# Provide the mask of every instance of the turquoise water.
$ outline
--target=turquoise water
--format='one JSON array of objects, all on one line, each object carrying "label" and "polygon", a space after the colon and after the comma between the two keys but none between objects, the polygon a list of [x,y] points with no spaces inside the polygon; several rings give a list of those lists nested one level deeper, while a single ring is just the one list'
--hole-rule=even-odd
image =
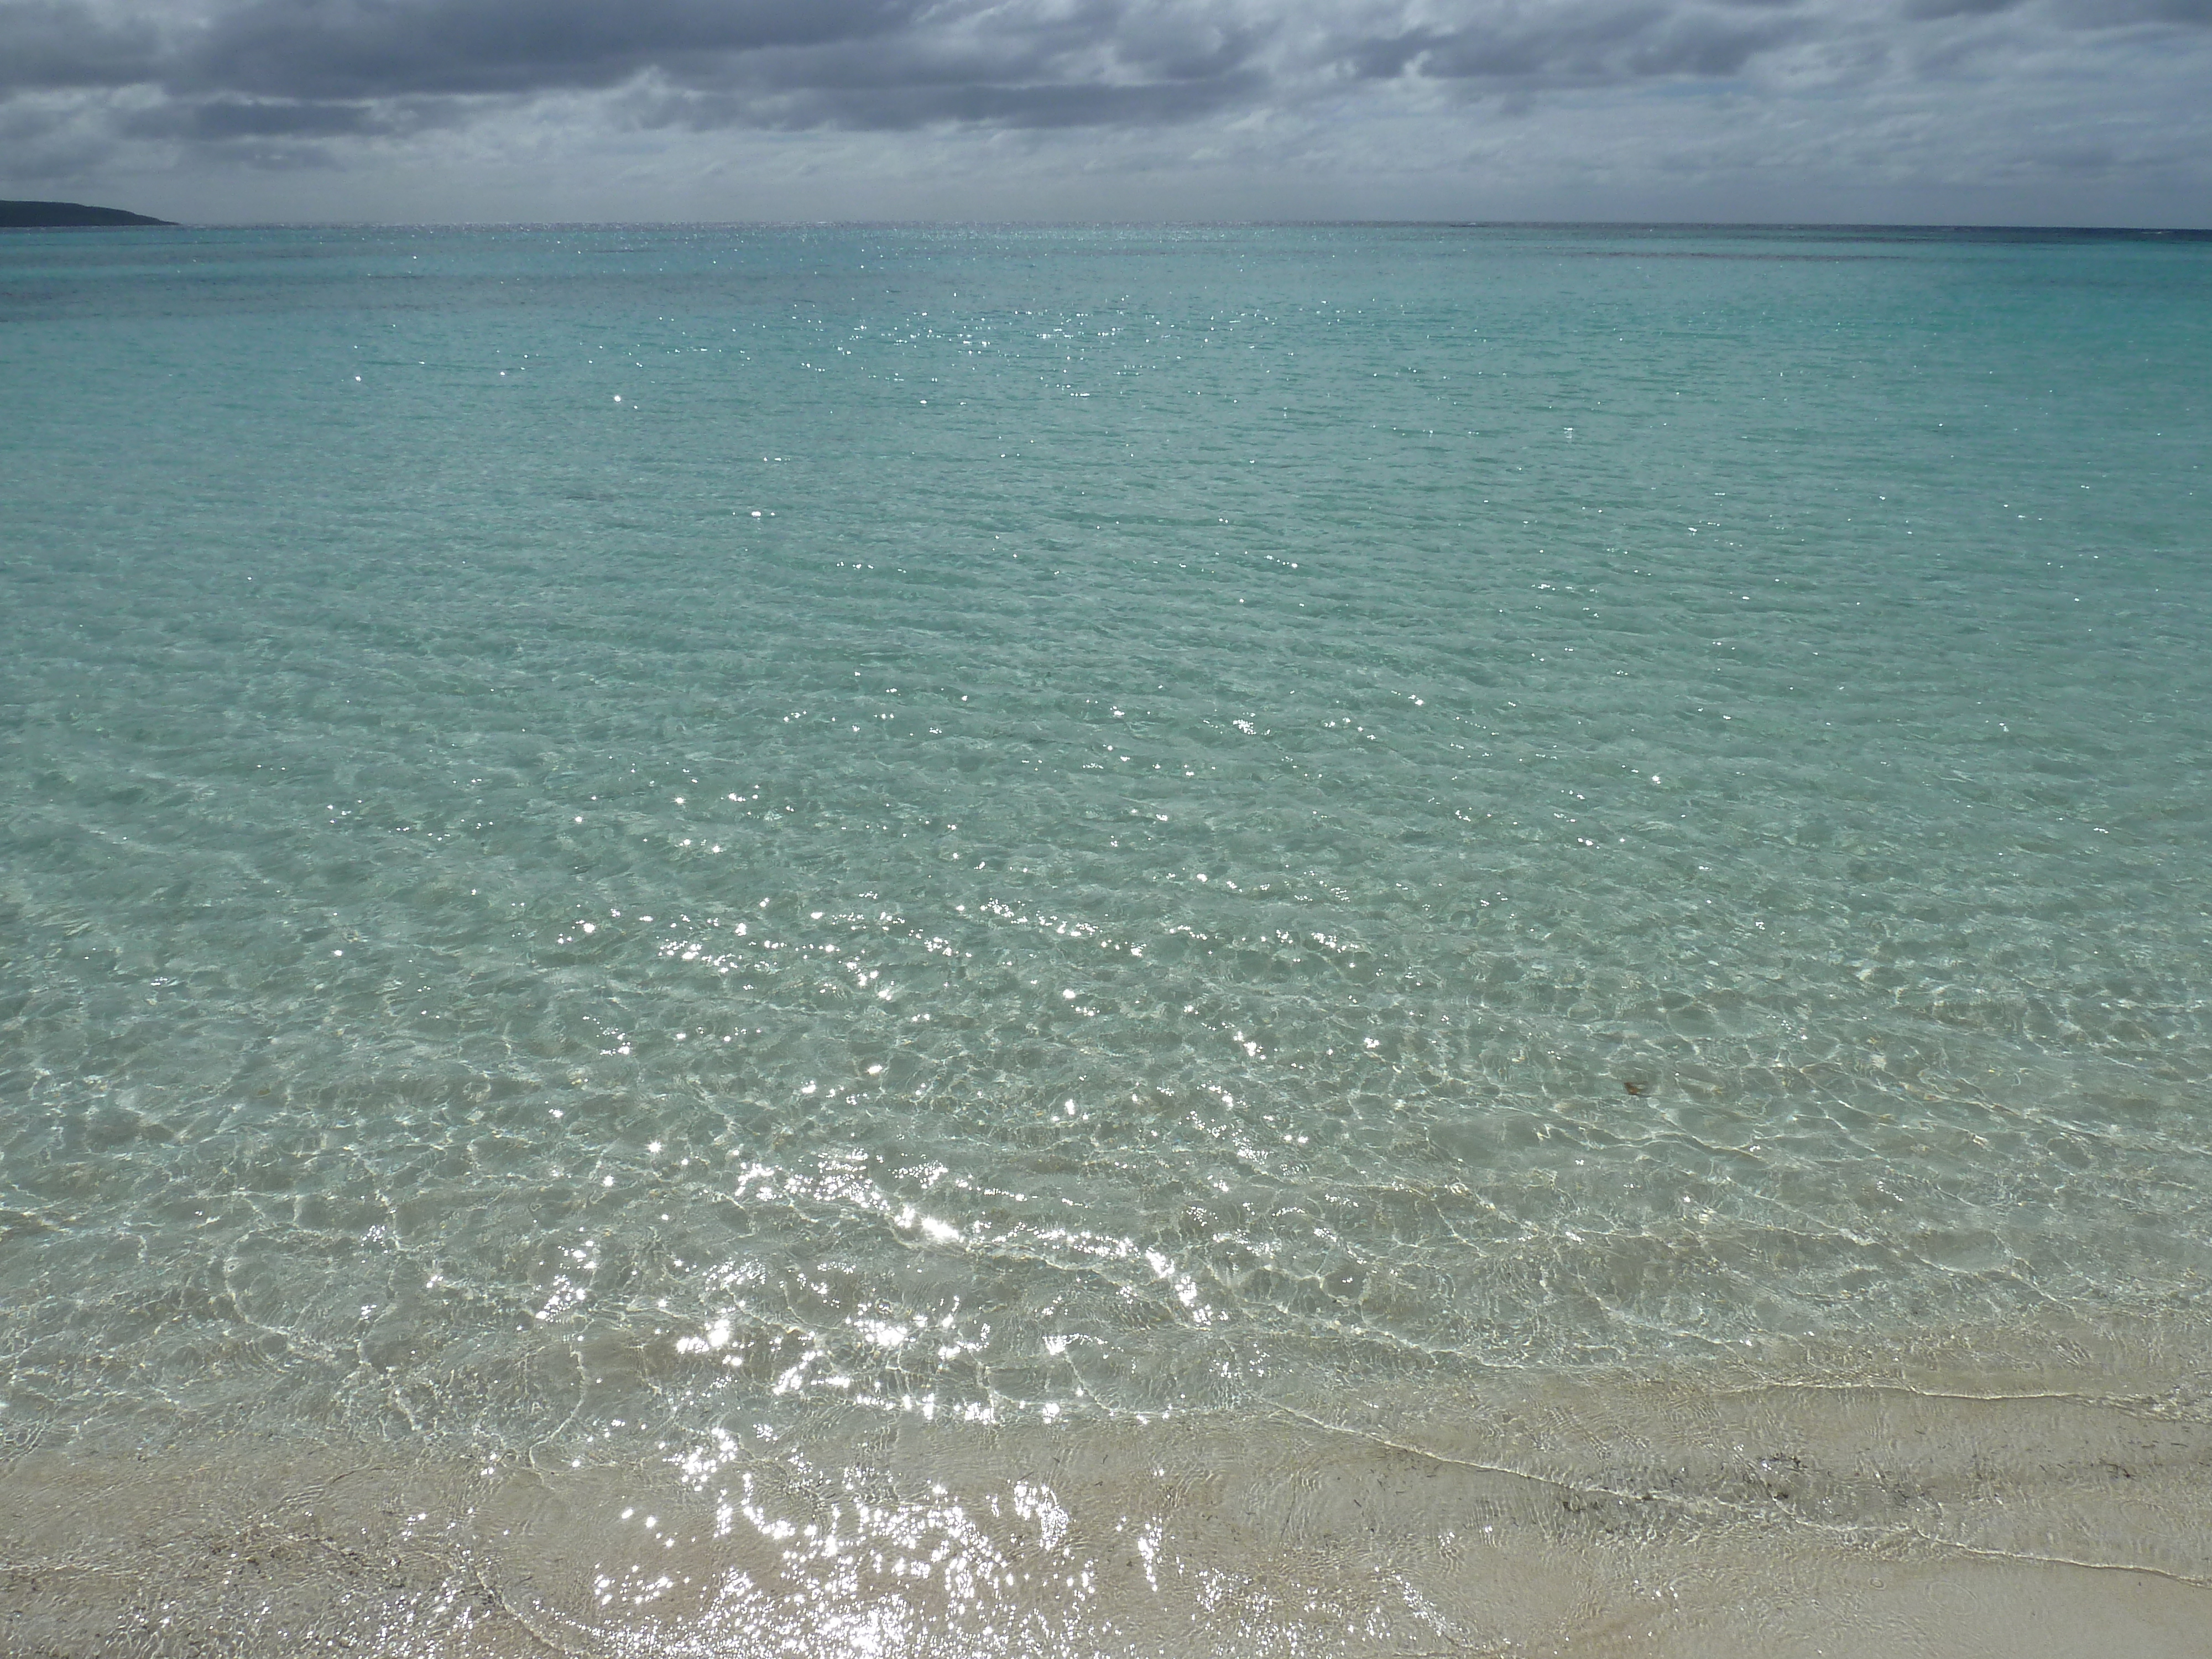
[{"label": "turquoise water", "polygon": [[1931,1334],[2200,1318],[2212,1261],[2212,778],[2211,246],[2203,240],[1887,233],[1280,228],[1249,229],[289,229],[23,234],[0,242],[0,1426],[18,1445],[160,1445],[212,1433],[390,1437],[586,1465],[791,1435],[814,1413],[1126,1435],[1169,1415],[1231,1425],[1390,1387],[1454,1391],[1811,1349],[1876,1355]]}]

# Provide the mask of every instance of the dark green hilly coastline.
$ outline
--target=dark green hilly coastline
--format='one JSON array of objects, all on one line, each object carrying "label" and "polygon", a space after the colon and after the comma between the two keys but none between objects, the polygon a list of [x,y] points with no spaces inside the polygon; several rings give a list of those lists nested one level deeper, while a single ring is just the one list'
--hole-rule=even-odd
[{"label": "dark green hilly coastline", "polygon": [[64,202],[0,200],[0,228],[27,228],[167,225],[173,222],[118,210]]}]

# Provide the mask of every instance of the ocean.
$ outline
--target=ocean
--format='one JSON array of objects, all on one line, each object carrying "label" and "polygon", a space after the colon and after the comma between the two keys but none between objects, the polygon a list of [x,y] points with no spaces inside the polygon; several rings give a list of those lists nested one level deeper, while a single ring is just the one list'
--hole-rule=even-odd
[{"label": "ocean", "polygon": [[2212,1599],[2212,238],[2027,232],[1430,226],[258,228],[17,233],[0,240],[0,1426],[9,1652],[304,1651],[846,1654],[1820,1651],[1816,1603],[2004,1648],[2066,1628],[2198,1631]]}]

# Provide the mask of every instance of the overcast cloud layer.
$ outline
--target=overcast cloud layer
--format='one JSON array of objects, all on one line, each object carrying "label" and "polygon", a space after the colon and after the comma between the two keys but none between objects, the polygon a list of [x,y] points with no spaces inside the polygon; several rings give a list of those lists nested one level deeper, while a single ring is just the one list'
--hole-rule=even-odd
[{"label": "overcast cloud layer", "polygon": [[88,198],[173,217],[363,219],[1352,216],[1668,217],[2212,224],[2212,0],[0,0],[0,195]]}]

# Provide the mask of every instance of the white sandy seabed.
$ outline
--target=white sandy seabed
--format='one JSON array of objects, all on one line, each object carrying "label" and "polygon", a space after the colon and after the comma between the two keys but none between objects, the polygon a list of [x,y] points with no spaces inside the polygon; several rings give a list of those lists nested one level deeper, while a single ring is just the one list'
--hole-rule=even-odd
[{"label": "white sandy seabed", "polygon": [[1959,1340],[1882,1357],[1780,1355],[1643,1378],[1495,1379],[1445,1399],[1435,1386],[1260,1405],[1240,1419],[990,1426],[842,1414],[758,1446],[729,1440],[618,1467],[527,1452],[435,1456],[404,1445],[219,1437],[126,1451],[18,1448],[0,1472],[0,1650],[15,1659],[82,1655],[700,1656],[1680,1656],[2201,1659],[2212,1647],[2212,1356],[2197,1335],[2078,1329],[2003,1356]]}]

